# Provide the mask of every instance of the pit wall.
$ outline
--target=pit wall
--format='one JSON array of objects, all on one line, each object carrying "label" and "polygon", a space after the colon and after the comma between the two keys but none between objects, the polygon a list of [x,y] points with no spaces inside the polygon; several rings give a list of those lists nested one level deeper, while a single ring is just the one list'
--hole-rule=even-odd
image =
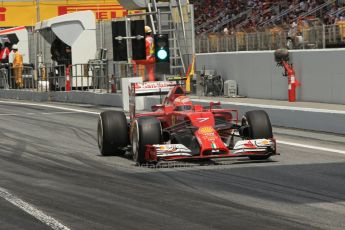
[{"label": "pit wall", "polygon": [[[255,98],[281,100],[287,100],[288,90],[287,78],[281,75],[284,71],[282,67],[277,67],[274,61],[274,51],[260,51],[256,52],[234,52],[222,53],[196,54],[196,70],[203,72],[203,68],[216,70],[225,80],[236,80],[238,85],[238,95],[245,96],[251,98]],[[328,49],[326,50],[298,50],[290,51],[290,59],[295,69],[297,79],[301,82],[302,86],[297,89],[297,101],[345,104],[345,49]]]}]

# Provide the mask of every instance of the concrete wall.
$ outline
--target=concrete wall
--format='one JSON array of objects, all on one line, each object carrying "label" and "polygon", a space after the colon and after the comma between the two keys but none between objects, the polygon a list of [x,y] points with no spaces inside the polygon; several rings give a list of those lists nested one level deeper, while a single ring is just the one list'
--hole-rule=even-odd
[{"label": "concrete wall", "polygon": [[[225,53],[197,54],[196,69],[202,71],[204,67],[207,69],[214,69],[225,79],[233,79],[237,81],[240,95],[252,98],[287,100],[287,79],[282,77],[283,67],[277,67],[274,61],[274,51],[262,51],[258,52],[233,52]],[[291,51],[290,57],[296,72],[296,77],[303,84],[297,91],[298,93],[297,100],[301,101],[320,102],[328,103],[345,104],[345,49],[329,49],[325,50],[301,50]]]},{"label": "concrete wall", "polygon": [[7,99],[25,100],[41,102],[50,101],[58,102],[75,103],[79,103],[97,105],[113,106],[118,107],[123,107],[122,100],[122,94],[116,94],[98,93],[77,91],[65,92],[36,92],[20,90],[4,90],[0,89],[0,98]]}]

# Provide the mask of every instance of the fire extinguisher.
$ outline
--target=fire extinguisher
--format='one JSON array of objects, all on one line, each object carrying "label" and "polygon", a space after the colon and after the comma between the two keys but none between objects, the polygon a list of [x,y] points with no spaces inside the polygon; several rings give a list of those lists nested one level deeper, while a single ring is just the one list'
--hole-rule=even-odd
[{"label": "fire extinguisher", "polygon": [[292,66],[288,62],[284,61],[283,60],[282,64],[285,69],[286,73],[286,75],[288,78],[288,98],[289,102],[295,102],[296,100],[296,88],[300,86],[300,82],[296,79],[295,74],[295,72]]},{"label": "fire extinguisher", "polygon": [[70,73],[71,65],[68,65],[66,69],[66,84],[65,82],[66,86],[66,90],[67,92],[71,91],[71,78]]},{"label": "fire extinguisher", "polygon": [[289,53],[287,49],[279,49],[274,52],[275,60],[278,66],[282,66],[286,72],[282,75],[287,77],[288,79],[288,98],[289,102],[295,102],[296,100],[296,88],[300,86],[300,82],[296,79],[295,74],[294,68],[293,68],[292,64],[289,63]]},{"label": "fire extinguisher", "polygon": [[112,75],[111,82],[111,93],[116,93],[116,84],[114,75]]}]

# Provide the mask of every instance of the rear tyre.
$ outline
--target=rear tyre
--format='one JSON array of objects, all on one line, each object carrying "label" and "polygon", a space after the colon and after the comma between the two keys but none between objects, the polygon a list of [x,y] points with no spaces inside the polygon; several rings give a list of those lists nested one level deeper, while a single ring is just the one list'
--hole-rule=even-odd
[{"label": "rear tyre", "polygon": [[146,162],[145,155],[146,149],[146,145],[160,144],[162,141],[162,129],[160,121],[155,117],[140,117],[135,120],[133,124],[131,137],[132,143],[132,148],[133,160],[140,165]]},{"label": "rear tyre", "polygon": [[97,131],[98,135],[98,144],[100,152],[103,156],[116,155],[121,155],[126,152],[121,149],[128,146],[129,142],[128,127],[126,117],[124,113],[120,111],[105,111],[100,114],[99,119]]},{"label": "rear tyre", "polygon": [[[265,111],[261,110],[256,110],[252,111],[246,112],[242,120],[242,125],[247,125],[249,126],[249,130],[247,138],[252,139],[262,139],[273,138],[273,135],[271,123],[268,115]],[[250,156],[249,158],[252,160],[263,160],[267,159],[271,156],[270,155],[267,155],[263,156]]]}]

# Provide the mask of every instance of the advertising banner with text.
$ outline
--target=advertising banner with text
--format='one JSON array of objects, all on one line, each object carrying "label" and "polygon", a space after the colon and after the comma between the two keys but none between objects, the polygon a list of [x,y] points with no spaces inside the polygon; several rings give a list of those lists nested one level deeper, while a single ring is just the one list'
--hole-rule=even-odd
[{"label": "advertising banner with text", "polygon": [[[27,1],[23,0],[23,1],[8,2],[4,1],[0,4],[0,27],[29,26],[34,26],[38,19],[44,20],[61,15],[86,10],[91,10],[95,13],[97,20],[108,20],[123,17],[129,13],[119,4],[117,0],[69,0],[61,1],[43,0],[39,1],[39,5],[36,5],[36,1]],[[131,13],[135,13],[138,11],[128,12]],[[40,15],[36,15],[38,11]]]}]

